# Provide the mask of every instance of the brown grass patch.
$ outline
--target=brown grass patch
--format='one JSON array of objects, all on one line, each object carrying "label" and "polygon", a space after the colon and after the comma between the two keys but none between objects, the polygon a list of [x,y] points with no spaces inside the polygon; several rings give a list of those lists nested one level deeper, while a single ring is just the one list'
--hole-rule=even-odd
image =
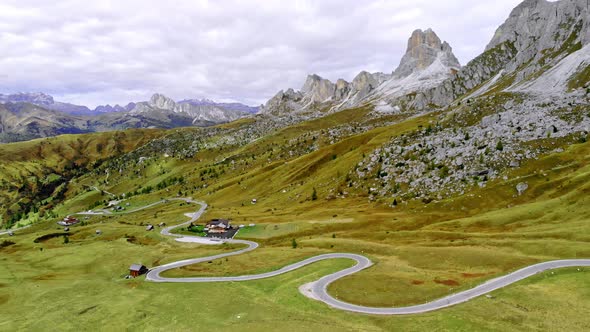
[{"label": "brown grass patch", "polygon": [[56,278],[57,276],[58,275],[51,273],[47,273],[49,274],[44,274],[32,277],[31,280],[39,281],[44,280],[52,280]]},{"label": "brown grass patch", "polygon": [[463,278],[476,278],[481,277],[486,275],[486,273],[463,273],[461,274]]},{"label": "brown grass patch", "polygon": [[413,280],[410,282],[414,285],[420,285],[424,284],[424,281],[420,280]]},{"label": "brown grass patch", "polygon": [[443,280],[435,279],[434,282],[438,284],[441,284],[449,286],[457,286],[461,284],[455,280],[449,279]]}]

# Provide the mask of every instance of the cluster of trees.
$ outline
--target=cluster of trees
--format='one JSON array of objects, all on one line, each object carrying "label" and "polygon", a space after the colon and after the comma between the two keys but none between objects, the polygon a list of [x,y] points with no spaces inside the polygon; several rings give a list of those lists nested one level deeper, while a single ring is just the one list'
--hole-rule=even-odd
[{"label": "cluster of trees", "polygon": [[186,182],[185,181],[184,177],[180,176],[181,177],[172,177],[164,180],[157,184],[156,188],[159,190],[163,189],[169,186],[177,184],[183,184]]}]

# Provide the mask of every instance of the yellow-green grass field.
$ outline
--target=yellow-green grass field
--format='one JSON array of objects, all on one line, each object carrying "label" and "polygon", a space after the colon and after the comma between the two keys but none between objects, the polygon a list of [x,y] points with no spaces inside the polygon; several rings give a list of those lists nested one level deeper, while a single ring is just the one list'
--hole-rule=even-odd
[{"label": "yellow-green grass field", "polygon": [[[91,217],[73,228],[66,244],[62,235],[35,243],[40,236],[63,232],[54,222],[62,216],[83,210],[96,201],[110,198],[87,188],[94,185],[119,195],[174,177],[183,176],[187,183],[129,198],[130,208],[145,206],[161,199],[181,195],[206,201],[210,207],[199,223],[215,218],[231,218],[234,225],[257,224],[239,231],[236,237],[258,241],[261,247],[250,253],[166,272],[166,276],[201,276],[250,274],[270,271],[314,255],[331,252],[346,252],[367,255],[376,265],[331,284],[329,292],[342,300],[369,306],[401,306],[421,303],[475,286],[487,280],[536,262],[564,258],[590,258],[590,143],[563,146],[564,150],[523,164],[520,169],[508,170],[482,188],[469,188],[465,195],[424,204],[419,200],[401,203],[393,209],[389,197],[370,202],[368,195],[353,192],[342,199],[331,195],[342,183],[347,173],[367,154],[397,136],[438,120],[435,113],[353,135],[333,144],[323,144],[314,152],[272,160],[270,149],[306,133],[362,118],[369,110],[344,111],[284,129],[245,146],[201,151],[189,160],[154,156],[146,167],[130,173],[92,174],[75,177],[69,184],[64,200],[53,209],[58,217],[37,224],[10,237],[0,236],[0,240],[15,242],[0,248],[0,330],[163,330],[326,331],[434,330],[493,331],[553,330],[582,331],[590,329],[590,270],[573,268],[544,273],[492,293],[493,298],[484,297],[432,313],[400,317],[382,317],[342,312],[302,296],[297,289],[300,285],[351,265],[347,260],[324,261],[278,277],[250,282],[202,284],[163,284],[124,279],[129,265],[138,262],[150,266],[240,249],[237,245],[210,246],[182,243],[145,230],[146,223],[171,225],[189,220],[183,215],[199,208],[176,200],[134,213]],[[26,161],[16,173],[39,174],[39,161]],[[247,165],[218,165],[223,158],[243,159],[254,154]],[[526,180],[530,188],[519,197],[514,186]],[[217,177],[202,175],[204,170],[215,170]],[[224,128],[240,127],[241,121],[219,127]],[[311,200],[314,187],[320,198]],[[8,174],[16,169],[3,166]]]},{"label": "yellow-green grass field", "polygon": [[[147,232],[141,224],[164,221],[170,224],[186,221],[185,213],[195,211],[196,206],[171,202],[132,214],[91,217],[86,226],[73,227],[67,245],[60,237],[37,243],[32,242],[41,235],[61,232],[55,224],[43,223],[7,239],[16,243],[1,249],[0,298],[2,330],[43,330],[50,326],[56,329],[96,329],[111,330],[137,328],[144,330],[375,330],[588,330],[590,322],[585,314],[590,308],[590,270],[577,268],[547,272],[492,293],[493,299],[484,297],[432,313],[400,317],[382,317],[342,312],[300,295],[297,286],[351,265],[349,261],[337,260],[318,263],[276,278],[240,283],[192,284],[161,284],[122,279],[131,263],[140,262],[150,266],[237,249],[233,246],[217,247],[178,243],[155,232]],[[323,252],[353,252],[367,255],[377,264],[369,269],[335,282],[328,291],[343,300],[371,306],[397,306],[420,303],[466,288],[532,263],[549,259],[590,257],[587,191],[588,166],[584,152],[587,147],[580,144],[558,158],[560,164],[576,162],[574,166],[552,170],[554,157],[533,162],[511,178],[527,177],[532,188],[521,198],[508,197],[514,206],[506,207],[502,200],[513,184],[501,182],[470,192],[477,198],[493,200],[497,207],[481,212],[465,197],[420,207],[411,205],[394,209],[378,206],[359,199],[307,202],[274,210],[264,204],[231,206],[215,200],[203,219],[229,215],[239,223],[256,222],[256,227],[238,232],[239,237],[254,239],[263,245],[256,251],[222,260],[167,272],[168,276],[229,275],[264,272]],[[549,180],[526,170],[546,170]],[[297,239],[298,248],[291,248],[291,239]]]}]

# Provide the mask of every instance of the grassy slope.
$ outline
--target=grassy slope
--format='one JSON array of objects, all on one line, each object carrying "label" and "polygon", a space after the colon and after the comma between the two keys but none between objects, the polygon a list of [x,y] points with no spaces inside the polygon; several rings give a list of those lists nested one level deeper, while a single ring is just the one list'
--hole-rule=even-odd
[{"label": "grassy slope", "polygon": [[[487,187],[474,189],[465,196],[427,205],[412,203],[394,209],[371,203],[363,195],[331,200],[325,199],[362,156],[397,135],[433,121],[433,115],[409,120],[397,125],[375,129],[301,156],[269,163],[261,157],[244,169],[229,170],[203,189],[196,189],[191,184],[201,184],[199,170],[212,167],[220,157],[238,154],[264,154],[269,147],[317,128],[328,128],[356,116],[349,112],[287,128],[247,146],[218,154],[206,152],[191,160],[182,161],[160,158],[145,170],[153,184],[166,177],[186,175],[189,184],[135,198],[138,205],[173,195],[179,190],[209,202],[211,207],[205,217],[230,217],[237,223],[257,223],[255,228],[240,235],[262,242],[260,250],[223,261],[171,271],[169,275],[227,275],[268,271],[305,257],[324,252],[356,252],[370,256],[377,264],[370,269],[332,284],[330,291],[340,298],[359,304],[392,306],[418,303],[463,289],[528,264],[548,259],[590,256],[588,188],[590,143],[575,145],[565,151],[525,164],[522,169],[507,172],[508,180],[489,183]],[[546,274],[496,292],[493,300],[485,298],[434,313],[409,317],[374,317],[337,312],[303,297],[297,292],[298,285],[350,264],[345,261],[324,262],[278,278],[244,283],[200,285],[166,285],[120,280],[128,265],[139,260],[150,265],[209,254],[220,249],[172,242],[154,233],[146,234],[142,226],[114,223],[164,220],[169,223],[180,222],[186,207],[172,205],[164,209],[158,206],[159,217],[155,218],[153,209],[140,214],[99,219],[93,225],[82,227],[66,246],[57,238],[41,245],[31,242],[35,237],[54,231],[54,224],[41,225],[14,239],[16,245],[2,249],[0,300],[1,316],[10,317],[22,311],[18,303],[24,298],[30,299],[24,319],[5,322],[7,328],[35,329],[64,315],[64,309],[41,313],[35,306],[72,307],[60,328],[91,327],[101,322],[107,329],[125,324],[143,329],[190,329],[197,325],[202,328],[260,330],[342,329],[389,330],[393,328],[457,330],[586,329],[590,323],[582,313],[589,309],[587,271],[565,270],[554,275]],[[145,179],[113,174],[109,190],[119,194],[146,183]],[[65,203],[56,209],[64,213],[76,211],[95,198],[71,190]],[[516,197],[515,184],[526,180],[531,188],[522,196]],[[99,179],[82,176],[76,184],[94,184]],[[318,188],[320,199],[310,200],[312,188]],[[106,236],[97,238],[93,233],[98,226]],[[136,236],[135,243],[126,242],[124,234]],[[291,239],[297,239],[299,249],[291,249]],[[163,175],[157,172],[163,167],[171,171]],[[249,204],[250,198],[258,198],[258,205]]]},{"label": "grassy slope", "polygon": [[[42,199],[50,198],[55,187],[74,176],[80,171],[93,167],[94,163],[134,150],[152,139],[162,136],[165,132],[161,130],[127,130],[129,131],[110,132],[81,135],[66,135],[23,142],[0,145],[0,215],[5,215],[23,210],[22,206],[30,206],[36,203],[39,208],[47,207],[48,211],[52,208],[52,204],[38,202]],[[35,182],[43,183],[59,177],[64,176],[61,181],[43,188]],[[77,188],[76,194],[81,192],[82,188]],[[90,197],[93,203],[98,197]],[[36,202],[31,202],[31,198],[36,198]],[[26,180],[28,185],[23,186]]]}]

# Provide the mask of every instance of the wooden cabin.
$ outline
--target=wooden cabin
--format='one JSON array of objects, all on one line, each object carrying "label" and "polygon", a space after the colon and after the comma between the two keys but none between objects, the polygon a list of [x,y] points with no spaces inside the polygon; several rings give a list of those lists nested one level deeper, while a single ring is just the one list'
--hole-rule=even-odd
[{"label": "wooden cabin", "polygon": [[130,273],[129,273],[133,278],[137,277],[140,275],[147,273],[148,269],[144,265],[138,264],[132,264],[129,269]]}]

